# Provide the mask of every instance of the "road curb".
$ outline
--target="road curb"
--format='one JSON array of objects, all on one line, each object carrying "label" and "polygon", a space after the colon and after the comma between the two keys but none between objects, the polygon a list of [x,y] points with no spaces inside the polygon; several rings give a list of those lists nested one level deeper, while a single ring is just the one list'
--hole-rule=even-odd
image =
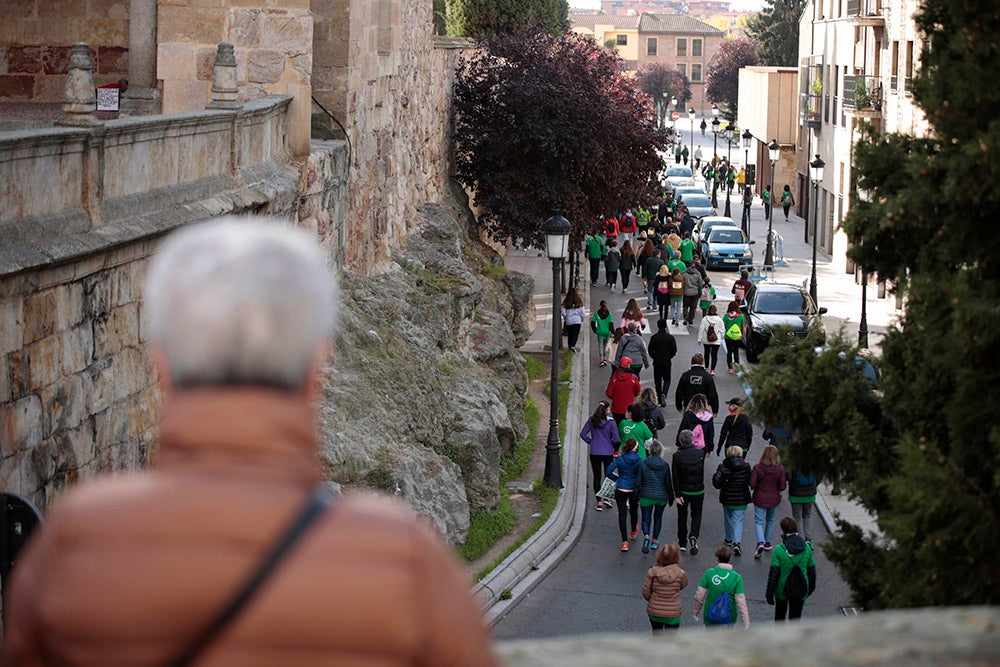
[{"label": "road curb", "polygon": [[586,494],[579,492],[586,488],[587,470],[586,457],[581,455],[579,434],[583,420],[586,416],[586,391],[589,386],[589,356],[590,336],[581,336],[581,352],[573,355],[569,399],[566,418],[566,434],[563,444],[563,489],[551,516],[524,544],[513,552],[473,588],[487,624],[492,627],[514,608],[574,546],[580,535],[586,510]]}]

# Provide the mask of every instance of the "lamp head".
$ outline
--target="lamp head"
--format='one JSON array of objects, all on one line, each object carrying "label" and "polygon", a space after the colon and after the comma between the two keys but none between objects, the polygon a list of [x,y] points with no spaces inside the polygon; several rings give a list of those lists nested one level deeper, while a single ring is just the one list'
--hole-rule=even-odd
[{"label": "lamp head", "polygon": [[557,209],[553,212],[553,216],[546,220],[542,227],[542,230],[546,238],[546,246],[547,254],[549,259],[564,259],[568,254],[569,236],[572,229],[571,223],[562,215],[562,211]]},{"label": "lamp head", "polygon": [[741,136],[744,149],[749,149],[753,136],[749,130],[750,129],[746,129]]},{"label": "lamp head", "polygon": [[776,139],[772,139],[772,140],[768,145],[769,157],[772,162],[777,162],[780,156],[780,147]]},{"label": "lamp head", "polygon": [[719,114],[719,109],[717,105],[718,104],[713,103],[711,108],[712,114],[713,116],[717,118]]},{"label": "lamp head", "polygon": [[819,154],[815,154],[815,158],[810,164],[810,169],[813,180],[817,183],[821,182],[823,179],[825,163],[822,159]]}]

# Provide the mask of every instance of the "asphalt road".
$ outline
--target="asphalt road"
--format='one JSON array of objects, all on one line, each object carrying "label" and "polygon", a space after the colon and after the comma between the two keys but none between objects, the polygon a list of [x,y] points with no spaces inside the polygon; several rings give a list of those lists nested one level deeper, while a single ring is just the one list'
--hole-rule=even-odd
[{"label": "asphalt road", "polygon": [[[628,552],[621,552],[616,510],[595,511],[590,503],[578,543],[558,566],[493,629],[499,640],[550,637],[590,633],[650,631],[641,589],[648,567],[654,562],[654,554],[641,554],[641,533]],[[689,584],[682,594],[684,614],[681,631],[699,627],[690,614],[698,581],[706,569],[714,565],[713,551],[724,539],[722,509],[710,478],[720,460],[714,455],[705,463],[706,494],[698,555],[683,554],[681,566],[688,574]],[[828,535],[815,509],[813,515],[813,543],[816,548],[818,588],[805,605],[804,617],[837,616],[852,606],[849,589],[821,551]],[[737,571],[743,574],[752,624],[773,622],[773,608],[767,605],[764,598],[770,560],[770,551],[757,561],[751,556],[755,542],[752,507],[748,509],[743,532],[744,555],[734,559]],[[681,415],[673,408],[673,390],[681,373],[688,368],[692,354],[701,351],[696,340],[696,327],[669,327],[679,343],[671,374],[671,387],[665,411],[667,426],[660,433],[668,463]],[[636,297],[644,307],[640,281],[633,277],[629,294],[612,294],[603,286],[603,268],[598,288],[590,288],[589,313],[597,309],[600,299],[606,299],[618,319],[629,297]],[[716,420],[716,435],[721,427],[727,398],[744,395],[735,375],[726,374],[723,351],[715,378],[723,410]],[[597,346],[592,344],[589,362],[592,366],[587,413],[603,398],[611,367],[598,368]],[[722,305],[735,277],[731,272],[710,272]],[[676,539],[676,506],[665,509],[661,542]],[[756,463],[764,444],[758,427],[748,461]],[[777,519],[792,513],[785,493]],[[652,369],[644,371],[640,379],[644,387],[652,381]],[[649,312],[647,316],[655,332],[655,313]],[[775,525],[775,544],[780,540],[780,529]]]}]

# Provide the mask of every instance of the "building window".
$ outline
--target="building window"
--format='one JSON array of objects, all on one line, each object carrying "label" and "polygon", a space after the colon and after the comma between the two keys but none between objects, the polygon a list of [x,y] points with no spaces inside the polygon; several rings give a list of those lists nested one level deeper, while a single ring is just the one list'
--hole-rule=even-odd
[{"label": "building window", "polygon": [[657,38],[649,37],[651,38],[647,38],[647,55],[652,56],[657,56]]},{"label": "building window", "polygon": [[627,35],[623,34],[618,34],[616,37],[616,44],[620,46],[627,45]]},{"label": "building window", "polygon": [[701,57],[703,54],[703,40],[699,38],[700,39],[692,39],[691,44],[691,52],[692,57]]},{"label": "building window", "polygon": [[686,77],[687,75],[687,65],[683,63],[679,63],[681,64],[677,64],[677,68],[680,73],[684,76]]},{"label": "building window", "polygon": [[691,75],[690,80],[693,82],[702,82],[702,64],[691,64]]},{"label": "building window", "polygon": [[687,57],[687,38],[678,38],[676,44],[676,57]]}]

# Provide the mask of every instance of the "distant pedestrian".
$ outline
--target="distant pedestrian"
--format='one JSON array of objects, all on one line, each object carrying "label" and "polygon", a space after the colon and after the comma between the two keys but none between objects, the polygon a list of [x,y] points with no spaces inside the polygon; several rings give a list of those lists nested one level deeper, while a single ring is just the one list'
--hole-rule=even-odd
[{"label": "distant pedestrian", "polygon": [[[678,520],[677,527],[678,542],[682,551],[689,545],[691,555],[697,555],[705,489],[704,484],[704,472],[705,450],[695,448],[692,443],[692,432],[684,429],[678,436],[679,445],[672,458],[672,477],[673,487],[676,494]],[[690,532],[687,521],[689,508],[691,517]]]},{"label": "distant pedestrian", "polygon": [[734,570],[731,564],[732,550],[724,545],[715,550],[716,566],[707,570],[701,578],[694,600],[693,613],[695,620],[704,622],[705,626],[726,625],[734,626],[738,619],[745,629],[749,629],[750,621],[742,576]]},{"label": "distant pedestrian", "polygon": [[682,149],[682,156],[683,164],[686,165],[688,164],[690,154],[689,149],[686,145]]},{"label": "distant pedestrian", "polygon": [[[673,267],[669,280],[670,311],[673,325],[678,327],[678,322],[682,316],[684,291],[685,284],[681,269]],[[661,318],[665,320],[664,315],[661,311]]]},{"label": "distant pedestrian", "polygon": [[675,406],[678,412],[683,412],[695,394],[701,393],[705,395],[714,414],[718,414],[719,406],[719,398],[714,379],[704,366],[704,356],[699,353],[693,355],[691,359],[691,367],[681,375],[675,393]]},{"label": "distant pedestrian", "polygon": [[718,354],[725,335],[725,328],[723,320],[718,314],[717,306],[712,302],[708,307],[699,327],[697,342],[704,346],[706,362],[710,374],[714,375],[718,360]]},{"label": "distant pedestrian", "polygon": [[586,312],[584,307],[582,298],[579,293],[575,288],[570,288],[567,292],[562,304],[561,313],[567,336],[567,346],[575,352],[578,351],[577,345],[583,321],[586,319]]},{"label": "distant pedestrian", "polygon": [[799,526],[806,542],[811,544],[812,540],[811,533],[811,519],[817,491],[816,481],[812,471],[806,472],[793,471],[788,478],[788,485],[789,501],[791,505],[793,517]]},{"label": "distant pedestrian", "polygon": [[634,539],[638,534],[638,500],[635,491],[636,478],[642,459],[637,452],[637,440],[629,438],[621,445],[621,454],[613,459],[605,471],[606,475],[616,481],[615,500],[618,512],[618,522],[621,539],[620,551],[625,552],[629,551],[629,540]]},{"label": "distant pedestrian", "polygon": [[599,357],[599,366],[606,366],[608,358],[608,349],[610,340],[613,334],[614,326],[614,317],[608,306],[607,301],[601,299],[598,310],[591,316],[591,328],[597,338]]},{"label": "distant pedestrian", "polygon": [[798,526],[792,517],[784,517],[780,523],[783,542],[775,548],[772,555],[765,597],[767,604],[775,606],[775,621],[780,622],[785,620],[787,612],[788,620],[798,620],[801,616],[805,600],[814,593],[816,586],[816,565],[812,546],[798,534]]},{"label": "distant pedestrian", "polygon": [[671,272],[669,267],[664,263],[659,269],[653,280],[653,289],[658,310],[658,319],[663,320],[667,320],[667,314],[670,307],[670,284]]},{"label": "distant pedestrian", "polygon": [[752,281],[749,280],[749,272],[745,269],[741,269],[739,278],[734,283],[730,291],[734,296],[734,300],[738,305],[743,303],[754,288]]},{"label": "distant pedestrian", "polygon": [[618,325],[626,331],[629,323],[636,323],[636,332],[641,335],[643,331],[648,330],[648,323],[644,315],[635,298],[629,298]]},{"label": "distant pedestrian", "polygon": [[794,197],[788,184],[785,184],[781,196],[781,204],[783,208],[785,218],[787,223],[789,217],[790,208],[795,204]]},{"label": "distant pedestrian", "polygon": [[679,629],[681,623],[682,605],[680,593],[688,584],[686,572],[680,568],[681,556],[679,544],[664,544],[657,552],[656,564],[648,569],[641,594],[647,601],[647,613],[654,634],[665,629]]},{"label": "distant pedestrian", "polygon": [[591,234],[585,239],[586,255],[590,264],[590,275],[592,286],[596,288],[599,275],[601,262],[605,255],[606,249],[603,238],[598,234]]},{"label": "distant pedestrian", "polygon": [[605,221],[605,232],[606,242],[610,242],[612,240],[616,240],[620,230],[618,219],[611,215],[609,215]]},{"label": "distant pedestrian", "polygon": [[[705,119],[702,119],[702,120],[700,124],[701,133],[703,137],[706,135],[707,123]],[[700,150],[700,145],[699,148]]]},{"label": "distant pedestrian", "polygon": [[657,324],[657,332],[651,336],[648,347],[648,352],[652,360],[653,370],[653,388],[658,397],[661,406],[665,406],[671,382],[671,370],[672,360],[677,354],[677,344],[674,337],[667,328],[667,323],[665,319],[658,319]]},{"label": "distant pedestrian", "polygon": [[639,403],[632,403],[626,407],[626,418],[618,423],[619,433],[619,441],[623,442],[631,438],[637,442],[637,452],[642,459],[647,458],[647,443],[653,438],[653,434],[645,422],[643,409]]},{"label": "distant pedestrian", "polygon": [[637,229],[637,222],[635,213],[630,209],[624,212],[619,221],[619,229],[622,242],[629,242],[633,239]]},{"label": "distant pedestrian", "polygon": [[729,304],[726,314],[722,318],[725,331],[724,335],[727,351],[727,367],[730,374],[734,372],[734,368],[740,366],[740,348],[742,344],[745,316],[741,313],[738,303],[734,301]]},{"label": "distant pedestrian", "polygon": [[[704,275],[702,289],[699,298],[699,308],[701,309],[703,317],[707,316],[710,306],[713,305],[717,297],[717,293],[714,286],[711,281],[711,278],[706,275]],[[698,266],[701,266],[700,261]]]},{"label": "distant pedestrian", "polygon": [[635,374],[628,370],[632,363],[632,359],[624,357],[618,361],[624,368],[620,366],[615,367],[606,389],[606,396],[611,399],[611,409],[616,425],[625,419],[627,406],[632,404],[641,391],[641,386]]},{"label": "distant pedestrian", "polygon": [[616,423],[609,414],[610,404],[606,401],[601,400],[591,417],[586,421],[580,434],[580,438],[589,445],[589,453],[593,476],[593,486],[596,502],[596,511],[602,511],[604,506],[611,507],[611,501],[596,495],[603,483],[604,470],[610,465],[619,448],[619,433]]},{"label": "distant pedestrian", "polygon": [[[635,322],[628,322],[625,333],[619,343],[616,351],[615,360],[616,365],[632,372],[638,378],[643,368],[649,368],[650,362],[644,340],[638,332],[638,328]],[[624,358],[628,358],[632,361],[628,367],[624,366]]]},{"label": "distant pedestrian", "polygon": [[755,530],[757,541],[754,558],[759,559],[764,552],[772,549],[771,542],[777,507],[781,504],[781,493],[787,486],[786,471],[780,463],[780,457],[777,447],[767,444],[763,450],[759,462],[753,467],[750,480],[755,518]]},{"label": "distant pedestrian", "polygon": [[674,495],[669,464],[661,458],[663,450],[662,444],[654,438],[647,445],[647,455],[639,469],[636,486],[641,514],[641,527],[643,535],[642,553],[649,553],[650,548],[657,551],[659,537],[662,526],[662,517],[665,507],[673,504]]},{"label": "distant pedestrian", "polygon": [[678,429],[676,441],[679,441],[679,434],[684,430],[690,430],[692,434],[692,444],[697,448],[705,450],[707,456],[711,456],[715,444],[714,416],[709,405],[707,397],[703,394],[696,394],[691,399],[684,412]]},{"label": "distant pedestrian", "polygon": [[658,397],[656,391],[650,387],[644,387],[639,397],[638,404],[641,412],[642,418],[651,433],[653,438],[656,438],[659,430],[665,428],[666,422],[658,401]]},{"label": "distant pedestrian", "polygon": [[761,194],[761,199],[764,206],[765,214],[765,219],[770,219],[771,215],[772,201],[773,196],[770,185],[766,185],[764,190]]},{"label": "distant pedestrian", "polygon": [[753,433],[753,427],[749,417],[745,412],[742,405],[742,399],[733,398],[727,401],[728,413],[722,425],[716,454],[720,454],[733,445],[740,446],[743,450],[744,459],[752,443]]},{"label": "distant pedestrian", "polygon": [[701,164],[703,157],[701,146],[700,145],[696,147],[694,154],[694,163],[695,161],[694,170],[698,172],[701,168]]},{"label": "distant pedestrian", "polygon": [[[687,267],[683,273],[683,321],[685,326],[694,324],[695,315],[700,297],[703,283],[703,278],[697,267],[692,262]],[[690,241],[690,239],[685,239],[685,241]],[[690,262],[693,257],[687,261]]]},{"label": "distant pedestrian", "polygon": [[631,242],[627,241],[622,244],[619,269],[622,286],[622,294],[627,293],[630,283],[631,275],[636,265],[636,259]]},{"label": "distant pedestrian", "polygon": [[713,486],[719,490],[719,502],[723,505],[724,527],[724,546],[730,547],[736,557],[742,554],[742,540],[745,512],[751,501],[749,482],[752,471],[750,465],[743,459],[743,449],[735,445],[726,449],[726,457],[719,465],[713,477]]},{"label": "distant pedestrian", "polygon": [[616,289],[618,273],[621,261],[621,254],[617,247],[617,241],[613,239],[608,242],[608,249],[604,261],[606,277],[606,285],[613,295]]}]

